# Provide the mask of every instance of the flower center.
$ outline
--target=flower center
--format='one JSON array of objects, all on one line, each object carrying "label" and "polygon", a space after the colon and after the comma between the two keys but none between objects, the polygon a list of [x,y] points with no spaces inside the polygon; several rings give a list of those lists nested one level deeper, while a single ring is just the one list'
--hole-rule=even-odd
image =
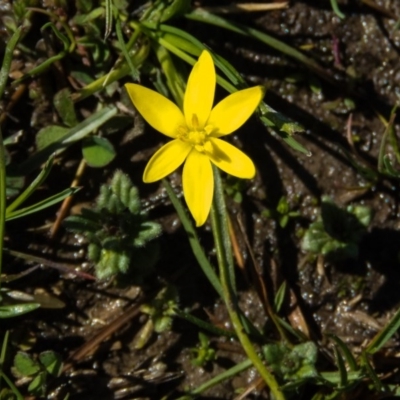
[{"label": "flower center", "polygon": [[178,139],[179,139],[190,144],[198,151],[202,153],[206,151],[209,144],[208,136],[216,129],[211,125],[207,125],[203,128],[200,129],[198,119],[196,114],[193,114],[192,119],[192,126],[190,127],[184,126],[180,126],[179,129]]}]

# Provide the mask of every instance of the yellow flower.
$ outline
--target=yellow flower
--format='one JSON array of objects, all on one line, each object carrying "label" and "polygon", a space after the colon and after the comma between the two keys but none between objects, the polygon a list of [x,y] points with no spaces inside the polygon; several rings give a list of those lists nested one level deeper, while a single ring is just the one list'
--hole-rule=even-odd
[{"label": "yellow flower", "polygon": [[237,130],[253,113],[263,97],[264,91],[261,85],[236,92],[226,97],[213,108],[216,79],[214,63],[209,52],[204,50],[190,73],[184,98],[183,111],[175,104],[161,94],[137,84],[126,84],[126,88],[134,105],[146,121],[155,129],[173,139],[162,147],[152,156],[145,169],[143,177],[144,182],[148,183],[160,180],[171,173],[185,162],[182,176],[184,197],[198,227],[204,224],[210,211],[213,196],[214,182],[212,163],[227,173],[240,178],[254,178],[255,168],[251,159],[238,149],[220,138]]}]

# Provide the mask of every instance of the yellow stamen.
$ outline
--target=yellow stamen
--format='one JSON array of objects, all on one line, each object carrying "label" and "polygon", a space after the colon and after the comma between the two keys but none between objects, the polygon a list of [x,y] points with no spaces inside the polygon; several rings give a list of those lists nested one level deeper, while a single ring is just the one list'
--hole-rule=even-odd
[{"label": "yellow stamen", "polygon": [[192,117],[192,126],[194,130],[198,130],[199,127],[199,123],[198,118],[196,114],[193,114]]}]

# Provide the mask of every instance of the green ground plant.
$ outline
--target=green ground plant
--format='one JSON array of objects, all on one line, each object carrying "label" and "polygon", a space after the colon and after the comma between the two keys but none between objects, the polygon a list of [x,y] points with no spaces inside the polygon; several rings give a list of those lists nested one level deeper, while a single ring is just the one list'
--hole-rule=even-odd
[{"label": "green ground plant", "polygon": [[88,242],[88,259],[94,263],[97,279],[107,279],[120,273],[125,274],[130,273],[136,281],[140,282],[151,273],[158,258],[158,244],[153,240],[161,234],[161,226],[155,222],[149,221],[146,213],[142,211],[138,190],[133,185],[128,176],[120,171],[116,171],[113,176],[109,185],[105,184],[100,187],[100,193],[93,208],[83,208],[80,215],[68,217],[65,221],[65,226],[71,231],[83,234]]}]

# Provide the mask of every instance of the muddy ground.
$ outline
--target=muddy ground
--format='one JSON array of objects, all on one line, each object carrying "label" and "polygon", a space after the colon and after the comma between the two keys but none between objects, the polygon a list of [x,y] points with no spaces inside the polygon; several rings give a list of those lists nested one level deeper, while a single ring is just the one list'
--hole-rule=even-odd
[{"label": "muddy ground", "polygon": [[[325,333],[335,333],[357,354],[361,345],[382,327],[397,309],[400,300],[398,179],[369,180],[353,163],[375,169],[385,127],[379,116],[388,119],[400,92],[400,31],[396,24],[400,14],[400,3],[395,0],[375,0],[376,9],[361,2],[346,1],[339,4],[346,17],[342,20],[334,14],[328,1],[293,1],[287,9],[268,12],[232,14],[229,18],[268,33],[303,51],[306,55],[319,61],[327,74],[320,77],[300,63],[261,43],[232,34],[223,34],[221,29],[182,19],[179,24],[233,64],[250,83],[266,85],[265,102],[305,128],[294,137],[312,154],[308,156],[290,149],[276,134],[270,133],[253,117],[232,140],[255,161],[258,173],[255,180],[245,183],[242,203],[229,202],[240,249],[247,263],[251,261],[237,219],[241,220],[268,288],[277,288],[284,279],[292,291],[288,303],[298,303],[283,312],[293,326],[302,330],[323,347],[329,348]],[[142,293],[152,293],[166,281],[177,287],[181,308],[189,310],[199,317],[229,328],[226,311],[203,276],[191,251],[184,231],[161,184],[141,184],[141,175],[147,159],[160,144],[163,137],[146,126],[139,134],[118,149],[118,158],[104,170],[87,172],[81,184],[84,188],[76,197],[76,204],[93,201],[99,183],[107,180],[115,168],[124,169],[138,186],[151,215],[162,224],[164,233],[160,239],[161,257],[156,267],[157,275],[141,288],[133,285],[116,286],[114,282],[94,282],[48,268],[37,270],[14,286],[30,293],[42,289],[65,303],[62,309],[42,309],[15,320],[2,321],[2,326],[13,329],[15,344],[25,335],[35,339],[31,349],[33,353],[51,349],[60,352],[69,367],[62,376],[49,383],[49,399],[62,399],[69,392],[69,399],[159,399],[168,394],[174,399],[187,388],[193,388],[245,358],[239,347],[223,339],[211,339],[219,358],[203,368],[192,366],[190,349],[198,343],[197,328],[182,319],[175,319],[169,331],[154,335],[143,349],[135,350],[136,336],[147,317],[133,311],[129,321],[104,338],[90,355],[78,356],[70,363],[71,355],[117,318],[121,317],[141,299]],[[309,225],[320,213],[321,198],[329,195],[338,206],[363,205],[373,208],[373,219],[359,245],[359,257],[332,261],[303,252],[300,245],[302,236]],[[84,247],[78,237],[62,232],[50,243],[44,223],[51,223],[38,217],[28,222],[31,229],[21,233],[21,226],[15,221],[8,226],[9,247],[32,252],[78,265],[85,261]],[[269,326],[260,301],[243,273],[238,270],[242,306],[247,316],[259,326]],[[201,399],[232,399],[236,389],[245,388],[257,379],[257,373],[251,369],[232,380],[211,389]],[[266,216],[265,210],[275,210],[282,195],[286,197],[292,211],[299,212],[283,229],[276,219]],[[56,189],[68,184],[72,179],[77,159],[70,150],[71,163],[56,165]],[[201,241],[214,262],[210,229],[206,227],[200,230]],[[22,266],[13,259],[7,259],[6,274]],[[246,398],[267,398],[265,392],[256,391]],[[174,174],[171,181],[179,192],[180,175]],[[37,111],[29,103],[30,121]],[[8,124],[10,130],[20,129],[15,121]],[[86,262],[82,268],[90,274],[91,266]],[[394,353],[398,342],[394,339],[390,344]],[[386,151],[394,159],[393,150],[389,145]],[[35,131],[26,123],[26,133]],[[300,397],[307,399],[311,393],[305,392]],[[16,109],[16,120],[22,117]]]}]

